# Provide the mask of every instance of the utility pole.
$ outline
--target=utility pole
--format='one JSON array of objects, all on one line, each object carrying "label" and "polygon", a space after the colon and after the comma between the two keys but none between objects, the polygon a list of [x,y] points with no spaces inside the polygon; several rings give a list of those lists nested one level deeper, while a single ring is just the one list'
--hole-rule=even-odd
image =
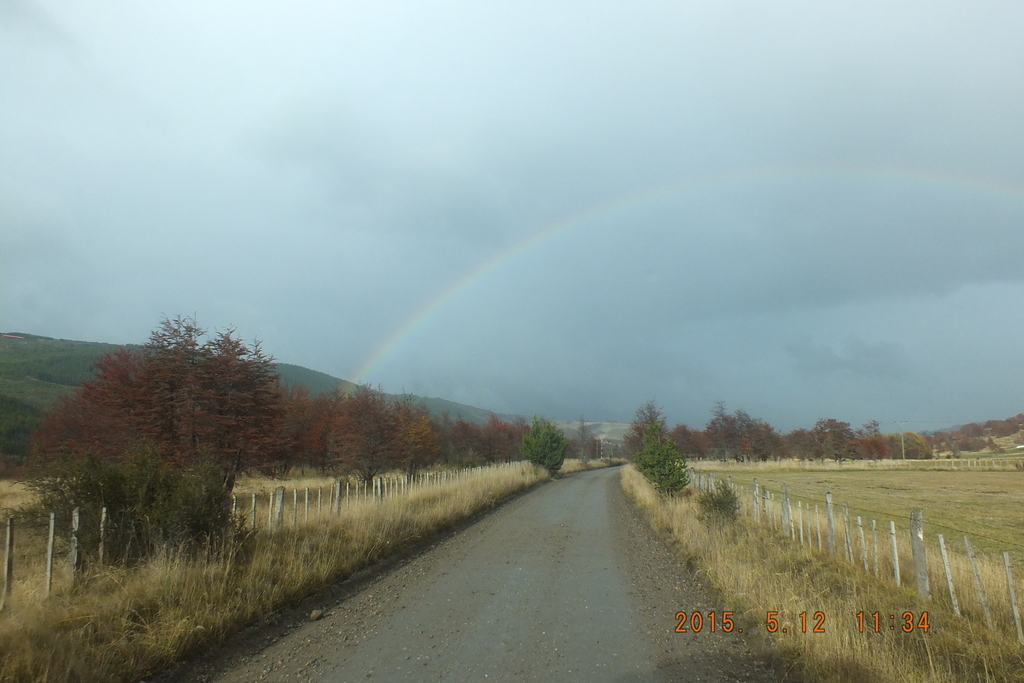
[{"label": "utility pole", "polygon": [[900,433],[901,439],[901,459],[905,460],[905,455],[904,426],[907,422],[905,420],[899,421],[896,423],[899,424],[901,429]]},{"label": "utility pole", "polygon": [[587,451],[587,426],[584,415],[580,415],[577,425],[576,433],[578,433],[580,445],[580,456],[583,463],[588,462]]}]

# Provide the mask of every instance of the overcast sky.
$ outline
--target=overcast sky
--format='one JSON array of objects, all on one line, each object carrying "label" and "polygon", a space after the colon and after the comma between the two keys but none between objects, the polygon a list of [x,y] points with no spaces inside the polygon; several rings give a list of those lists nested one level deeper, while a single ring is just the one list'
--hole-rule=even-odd
[{"label": "overcast sky", "polygon": [[0,0],[0,330],[108,342],[144,342],[163,316],[196,315],[201,325],[259,339],[277,359],[399,391],[444,397],[502,412],[628,421],[642,401],[654,398],[672,422],[703,426],[716,400],[789,430],[825,417],[926,430],[1024,412],[1024,4],[1018,2],[599,2],[281,2]]}]

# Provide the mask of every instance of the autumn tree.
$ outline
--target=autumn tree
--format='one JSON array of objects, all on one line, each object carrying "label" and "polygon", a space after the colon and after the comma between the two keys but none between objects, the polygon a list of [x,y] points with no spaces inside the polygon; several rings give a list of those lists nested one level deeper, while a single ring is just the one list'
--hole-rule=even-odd
[{"label": "autumn tree", "polygon": [[204,340],[206,333],[191,318],[165,319],[139,352],[119,349],[97,361],[98,374],[60,402],[46,415],[34,439],[35,461],[40,465],[62,454],[72,457],[91,455],[105,461],[120,461],[131,445],[148,444],[161,460],[175,466],[186,466],[212,458],[221,472],[223,490],[228,494],[241,470],[273,463],[281,454],[282,397],[270,357],[263,354],[258,343],[250,347],[235,338],[233,329]]},{"label": "autumn tree", "polygon": [[764,461],[773,458],[777,459],[783,456],[785,452],[784,442],[781,437],[770,424],[763,420],[750,418],[744,414],[746,420],[742,422],[743,426],[743,437],[740,442],[740,452],[744,460],[753,459]]},{"label": "autumn tree", "polygon": [[905,452],[905,459],[928,459],[932,457],[932,450],[926,439],[915,432],[907,431],[902,433],[902,440],[900,433],[890,434],[886,436],[890,450],[894,454],[893,457],[904,457]]},{"label": "autumn tree", "polygon": [[523,437],[529,429],[524,420],[520,419],[512,423],[502,420],[492,413],[489,417],[488,421],[482,428],[482,439],[486,444],[486,450],[485,454],[490,462],[509,462],[517,458]]},{"label": "autumn tree", "polygon": [[768,459],[781,457],[785,450],[785,442],[770,424],[763,420],[751,417],[746,411],[737,410],[731,415],[726,409],[724,403],[718,401],[712,411],[712,417],[704,428],[708,454],[721,459],[733,459],[743,461],[754,459],[763,461]]},{"label": "autumn tree", "polygon": [[784,447],[793,457],[800,459],[807,460],[819,457],[817,453],[817,447],[814,435],[811,430],[803,428],[798,428],[790,432],[783,437]]},{"label": "autumn tree", "polygon": [[693,429],[684,424],[679,424],[668,432],[668,438],[674,442],[680,454],[689,459],[699,459],[704,458],[708,448],[708,440],[704,431]]},{"label": "autumn tree", "polygon": [[650,428],[654,428],[663,434],[666,429],[666,421],[659,407],[652,401],[647,401],[637,409],[635,416],[624,438],[624,449],[626,457],[633,458],[643,446],[644,440]]},{"label": "autumn tree", "polygon": [[721,460],[736,458],[739,453],[739,446],[742,435],[741,425],[739,419],[727,411],[723,402],[716,402],[712,412],[712,417],[705,426],[705,433],[708,445],[708,455]]},{"label": "autumn tree", "polygon": [[395,446],[395,460],[398,467],[411,474],[434,463],[440,457],[441,451],[440,440],[431,420],[428,410],[411,396],[403,396],[395,400],[392,409],[395,413],[397,422],[397,430]]},{"label": "autumn tree", "polygon": [[457,460],[474,461],[479,462],[482,458],[486,448],[482,443],[482,431],[479,426],[460,417],[452,426],[452,440],[455,452],[454,456]]},{"label": "autumn tree", "polygon": [[875,460],[890,458],[891,450],[888,440],[880,432],[878,421],[871,421],[866,423],[856,432],[856,436],[853,442],[853,449],[857,456],[863,459]]},{"label": "autumn tree", "polygon": [[[190,541],[217,536],[229,527],[230,493],[241,470],[273,464],[281,455],[282,398],[270,358],[263,355],[258,344],[248,348],[228,330],[208,340],[193,319],[164,320],[141,351],[119,349],[97,361],[98,373],[49,411],[34,436],[31,463],[35,474],[31,483],[41,505],[57,514],[65,524],[73,508],[81,507],[87,517],[107,507],[109,528],[108,553],[121,552],[126,560],[141,556],[164,544],[181,545]],[[82,540],[85,553],[99,539],[85,534]],[[98,519],[85,525],[98,530]]]},{"label": "autumn tree", "polygon": [[815,445],[815,456],[821,459],[828,459],[843,460],[851,457],[855,454],[853,442],[854,433],[849,423],[830,418],[824,418],[817,421],[812,431]]},{"label": "autumn tree", "polygon": [[390,404],[388,397],[381,391],[362,384],[350,395],[344,397],[340,404],[337,425],[337,435],[339,447],[336,461],[345,468],[356,473],[368,484],[378,475],[398,465],[400,458],[399,431],[400,427],[397,415]]}]

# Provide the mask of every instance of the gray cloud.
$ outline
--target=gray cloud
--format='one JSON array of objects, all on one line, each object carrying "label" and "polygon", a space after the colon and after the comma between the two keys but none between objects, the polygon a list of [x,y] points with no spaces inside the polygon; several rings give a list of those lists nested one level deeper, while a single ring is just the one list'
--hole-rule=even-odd
[{"label": "gray cloud", "polygon": [[893,342],[869,342],[852,335],[838,350],[829,346],[813,345],[806,340],[787,348],[798,370],[811,377],[829,373],[848,373],[870,379],[897,380],[904,378],[907,374],[908,359],[901,345]]},{"label": "gray cloud", "polygon": [[[233,326],[283,359],[348,377],[421,311],[432,310],[365,378],[389,388],[437,394],[502,411],[627,419],[641,401],[657,396],[672,418],[702,424],[716,399],[792,428],[823,417],[957,423],[1019,412],[1020,348],[1005,342],[1024,332],[1010,313],[1024,300],[1023,85],[1022,7],[1011,2],[738,6],[727,3],[646,4],[436,3],[428,5],[179,3],[171,7],[83,2],[68,6],[5,0],[0,15],[0,327],[73,338],[139,342],[164,314],[194,313],[205,326]],[[514,254],[468,283],[464,279],[501,254]],[[571,227],[534,239],[559,223]]]}]

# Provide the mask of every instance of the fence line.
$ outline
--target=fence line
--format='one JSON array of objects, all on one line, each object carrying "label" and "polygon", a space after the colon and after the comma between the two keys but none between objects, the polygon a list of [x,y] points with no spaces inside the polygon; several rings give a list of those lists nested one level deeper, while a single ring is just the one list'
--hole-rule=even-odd
[{"label": "fence line", "polygon": [[[337,479],[330,487],[328,504],[325,509],[323,486],[319,486],[316,492],[315,511],[311,509],[311,490],[307,486],[300,502],[299,489],[292,487],[290,529],[297,529],[303,525],[322,523],[340,515],[343,505],[378,504],[389,499],[408,497],[419,491],[455,486],[475,473],[497,469],[520,467],[524,462],[517,461],[466,468],[409,474],[375,476],[368,482],[363,480]],[[279,485],[267,493],[255,492],[251,494],[251,508],[246,511],[240,510],[238,494],[232,494],[231,505],[232,516],[240,523],[247,523],[254,532],[275,533],[286,527],[286,509],[285,486]],[[68,541],[67,568],[70,586],[82,580],[83,558],[80,536],[84,531],[82,510],[76,507],[73,511],[69,527],[65,527]],[[15,518],[6,519],[6,543],[4,547],[3,583],[0,592],[0,612],[10,607],[15,573]],[[40,593],[44,599],[51,595],[54,581],[55,539],[59,537],[55,513],[50,512],[46,546],[45,572]],[[97,553],[97,564],[102,565],[110,550],[105,546],[109,522],[106,507],[99,512],[99,543]],[[259,527],[258,509],[262,503],[266,505],[266,529]],[[300,504],[304,507],[301,525],[299,513]]]},{"label": "fence line", "polygon": [[[910,564],[914,590],[922,600],[947,602],[957,617],[976,619],[982,616],[987,629],[995,631],[1001,629],[1003,624],[1015,630],[1019,643],[1024,647],[1024,635],[1009,551],[1002,551],[1001,563],[1006,585],[1000,589],[996,577],[1000,572],[990,564],[981,567],[968,537],[964,536],[966,563],[952,555],[942,534],[937,534],[939,554],[929,557],[923,510],[914,508],[910,513],[906,535],[898,534],[895,520],[889,520],[892,572],[889,579],[897,587],[901,587],[900,543],[910,545]],[[749,497],[745,487],[732,484],[730,476],[729,484],[737,494],[741,508],[757,526],[801,546],[805,546],[804,537],[803,511],[808,511],[807,552],[814,552],[814,545],[811,541],[810,503],[798,499],[796,503],[797,519],[794,521],[792,495],[788,485],[783,484],[778,500],[754,477]],[[842,510],[844,535],[842,557],[852,566],[880,579],[883,575],[879,550],[877,520],[871,519],[871,563],[868,557],[868,547],[862,515],[856,515],[856,542],[858,546],[855,551],[848,503],[844,501]],[[817,551],[837,557],[836,523],[833,496],[830,490],[824,496],[826,523],[824,539],[818,504],[814,503],[814,525],[817,530]],[[977,603],[966,608],[956,589],[957,574],[963,582],[968,574],[973,578]],[[699,491],[706,491],[714,478],[708,473],[695,472],[691,480]],[[940,571],[946,583],[946,591],[933,595],[930,580],[931,571]],[[1001,617],[998,624],[993,615],[986,584],[999,599]]]},{"label": "fence line", "polygon": [[712,465],[717,469],[725,471],[733,469],[748,471],[853,470],[894,470],[899,469],[949,471],[1008,471],[1024,469],[1024,456],[1016,455],[1004,455],[985,458],[949,458],[907,459],[893,458],[875,460],[863,459],[834,460],[828,459],[789,459],[747,462],[731,460],[698,459],[695,463]]}]

